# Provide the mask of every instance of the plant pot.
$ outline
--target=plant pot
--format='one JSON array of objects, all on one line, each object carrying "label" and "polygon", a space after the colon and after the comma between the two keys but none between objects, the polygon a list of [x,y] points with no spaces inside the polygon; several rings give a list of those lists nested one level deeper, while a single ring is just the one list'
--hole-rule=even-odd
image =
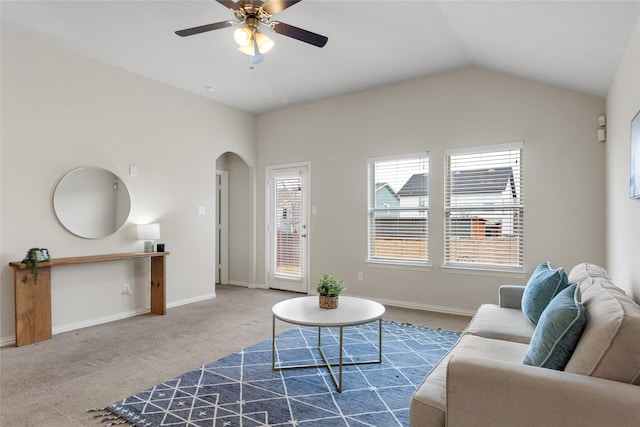
[{"label": "plant pot", "polygon": [[338,297],[333,297],[320,295],[319,298],[319,304],[320,308],[325,309],[334,309],[338,307]]},{"label": "plant pot", "polygon": [[49,254],[47,249],[42,249],[35,251],[35,257],[38,262],[44,262],[49,261]]}]

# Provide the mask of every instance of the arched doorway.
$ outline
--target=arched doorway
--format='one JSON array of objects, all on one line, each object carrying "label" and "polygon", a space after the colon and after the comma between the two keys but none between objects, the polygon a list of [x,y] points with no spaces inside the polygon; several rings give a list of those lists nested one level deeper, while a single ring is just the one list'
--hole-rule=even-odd
[{"label": "arched doorway", "polygon": [[216,161],[216,225],[218,229],[216,233],[216,283],[251,286],[251,273],[253,240],[252,235],[253,205],[251,193],[251,179],[250,168],[242,158],[233,152],[225,152]]}]

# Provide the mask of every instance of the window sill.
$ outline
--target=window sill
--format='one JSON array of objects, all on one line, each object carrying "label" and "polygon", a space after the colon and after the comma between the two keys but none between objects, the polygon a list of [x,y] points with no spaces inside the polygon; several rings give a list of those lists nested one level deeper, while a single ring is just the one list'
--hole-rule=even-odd
[{"label": "window sill", "polygon": [[422,271],[431,271],[433,267],[429,264],[425,263],[409,263],[411,262],[404,263],[384,261],[375,261],[369,260],[364,263],[369,267],[378,268],[384,268],[405,270]]},{"label": "window sill", "polygon": [[509,270],[499,269],[493,269],[490,267],[476,267],[456,266],[444,265],[440,267],[443,273],[454,274],[478,275],[482,276],[501,277],[522,279],[526,277],[526,271],[522,268]]}]

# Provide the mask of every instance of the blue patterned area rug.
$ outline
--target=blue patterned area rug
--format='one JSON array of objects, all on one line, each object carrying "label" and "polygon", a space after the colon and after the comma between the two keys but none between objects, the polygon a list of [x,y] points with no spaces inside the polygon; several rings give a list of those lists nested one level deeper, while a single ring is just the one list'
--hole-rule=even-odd
[{"label": "blue patterned area rug", "polygon": [[[383,321],[383,358],[382,363],[343,366],[343,391],[339,394],[326,367],[283,370],[272,371],[272,339],[268,339],[113,404],[95,417],[105,416],[103,420],[107,425],[128,424],[140,427],[164,426],[197,427],[311,426],[318,427],[355,426],[408,426],[408,409],[411,396],[424,378],[458,340],[458,333]],[[322,357],[317,349],[317,328],[301,327],[288,330],[276,336],[276,366],[285,366],[322,363]],[[344,362],[378,359],[378,321],[365,325],[344,328]],[[328,358],[337,361],[339,333],[337,329],[322,329],[322,346]]]}]

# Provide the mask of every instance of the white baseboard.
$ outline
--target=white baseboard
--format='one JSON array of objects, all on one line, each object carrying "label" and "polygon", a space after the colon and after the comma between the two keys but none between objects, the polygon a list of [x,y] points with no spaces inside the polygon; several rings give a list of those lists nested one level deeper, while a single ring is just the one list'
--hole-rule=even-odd
[{"label": "white baseboard", "polygon": [[237,281],[233,280],[229,280],[227,285],[230,285],[246,287],[250,289],[269,289],[267,285],[261,284],[253,284],[245,282]]},{"label": "white baseboard", "polygon": [[0,347],[15,346],[15,336],[9,336],[0,339]]},{"label": "white baseboard", "polygon": [[246,282],[239,281],[235,280],[228,280],[227,286],[228,285],[239,286],[246,287],[250,287],[250,283]]},{"label": "white baseboard", "polygon": [[198,302],[212,299],[216,298],[216,294],[214,293],[210,293],[212,294],[207,294],[200,296],[192,298],[175,301],[167,304],[167,308],[172,308],[180,306]]},{"label": "white baseboard", "polygon": [[52,334],[54,335],[88,327],[111,322],[144,314],[149,312],[149,308],[140,308],[124,312],[123,312],[108,316],[86,320],[86,321],[70,323],[52,328]]},{"label": "white baseboard", "polygon": [[[467,310],[449,307],[429,305],[427,304],[419,304],[403,301],[383,299],[373,298],[365,296],[360,297],[372,299],[382,304],[398,307],[421,310],[447,314],[459,315],[472,317],[475,313],[475,310]],[[266,284],[252,284],[236,281],[229,281],[228,285],[244,286],[242,287],[261,289],[270,289]]]},{"label": "white baseboard", "polygon": [[449,307],[437,306],[425,304],[419,304],[402,301],[382,299],[371,298],[384,305],[386,305],[403,308],[414,309],[455,315],[472,316],[475,314],[475,310],[467,310]]}]

